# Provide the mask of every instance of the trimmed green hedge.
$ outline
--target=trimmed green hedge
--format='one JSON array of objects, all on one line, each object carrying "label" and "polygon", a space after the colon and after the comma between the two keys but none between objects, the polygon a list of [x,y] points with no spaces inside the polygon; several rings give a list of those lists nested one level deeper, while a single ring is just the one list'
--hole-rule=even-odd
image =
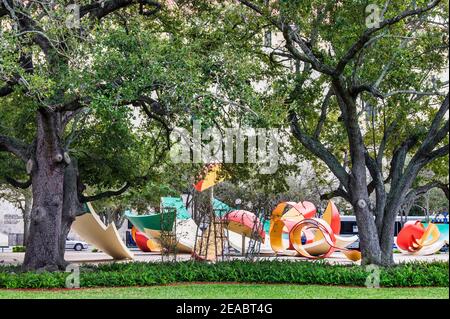
[{"label": "trimmed green hedge", "polygon": [[12,248],[12,252],[24,252],[26,251],[26,247],[24,246],[15,246]]},{"label": "trimmed green hedge", "polygon": [[[365,267],[354,265],[333,265],[323,262],[261,261],[256,262],[242,261],[231,261],[212,264],[197,262],[160,263],[114,263],[95,266],[83,266],[80,270],[80,287],[101,287],[146,286],[185,282],[229,282],[252,283],[280,283],[303,284],[365,286],[366,280],[370,273]],[[449,265],[445,262],[436,262],[434,263],[411,263],[403,264],[390,268],[380,268],[380,287],[411,287],[426,286],[449,287]],[[18,267],[0,267],[0,288],[64,288],[68,273],[63,272],[47,273],[20,272]]]}]

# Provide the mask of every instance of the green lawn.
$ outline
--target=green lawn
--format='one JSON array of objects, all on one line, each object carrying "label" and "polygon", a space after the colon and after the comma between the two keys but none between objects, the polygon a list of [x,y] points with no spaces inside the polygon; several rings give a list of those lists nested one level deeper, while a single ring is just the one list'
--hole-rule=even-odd
[{"label": "green lawn", "polygon": [[430,298],[449,299],[449,288],[386,288],[374,289],[336,286],[298,285],[226,284],[181,284],[179,285],[143,287],[109,288],[101,288],[66,290],[14,290],[0,289],[0,299],[5,298],[83,298],[87,299],[106,298],[127,298],[131,299],[144,298],[158,299],[159,298],[178,299],[201,298],[243,298],[247,299],[270,298],[297,299],[308,298],[334,298],[355,299],[362,298],[381,299]]}]

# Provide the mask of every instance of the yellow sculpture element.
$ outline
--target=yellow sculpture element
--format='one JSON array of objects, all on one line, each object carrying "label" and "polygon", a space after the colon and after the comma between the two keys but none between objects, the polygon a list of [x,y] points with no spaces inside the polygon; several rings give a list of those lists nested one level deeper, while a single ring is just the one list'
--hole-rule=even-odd
[{"label": "yellow sculpture element", "polygon": [[[158,239],[159,238],[160,234],[158,234],[158,237],[152,236],[149,232],[145,231],[145,233],[148,238],[148,242],[147,244],[152,252],[159,252],[161,251],[161,247],[160,243]],[[147,230],[146,228],[145,230]]]},{"label": "yellow sculpture element", "polygon": [[194,185],[195,189],[199,192],[203,192],[205,190],[221,182],[225,179],[225,175],[221,172],[221,166],[218,164],[214,164],[207,168],[208,170],[205,177]]},{"label": "yellow sculpture element", "polygon": [[[283,202],[278,204],[272,212],[270,226],[270,244],[272,248],[275,253],[285,253],[287,249],[284,245],[282,237],[284,229],[288,220],[282,218],[284,214],[285,208],[288,206],[293,207],[288,211],[289,215],[298,218],[299,215],[301,215],[302,208],[299,203],[291,202]],[[298,215],[294,213],[297,211]]]},{"label": "yellow sculpture element", "polygon": [[[272,211],[270,230],[270,244],[275,253],[292,255],[293,253],[307,258],[316,259],[329,257],[334,251],[339,250],[343,252],[349,260],[356,261],[361,259],[361,255],[359,251],[349,250],[346,247],[357,240],[358,236],[347,237],[339,236],[340,230],[340,215],[335,205],[330,200],[322,218],[312,218],[315,213],[315,211],[308,202],[300,203],[281,203]],[[283,232],[289,232],[289,242],[295,252],[287,250],[282,238]],[[284,214],[283,213],[288,205],[293,207]],[[302,237],[305,237],[306,243],[302,245]]]},{"label": "yellow sculpture element", "polygon": [[426,229],[424,235],[418,240],[420,241],[414,241],[412,245],[414,248],[419,249],[423,248],[425,246],[429,246],[435,243],[439,240],[440,236],[440,232],[435,224],[430,223],[428,227]]},{"label": "yellow sculpture element", "polygon": [[115,259],[119,260],[126,259],[133,259],[133,253],[129,251],[123,241],[122,241],[114,223],[107,226],[104,224],[94,210],[90,203],[87,204],[90,212],[77,217],[76,218],[72,225],[72,229],[85,241],[101,250]]}]

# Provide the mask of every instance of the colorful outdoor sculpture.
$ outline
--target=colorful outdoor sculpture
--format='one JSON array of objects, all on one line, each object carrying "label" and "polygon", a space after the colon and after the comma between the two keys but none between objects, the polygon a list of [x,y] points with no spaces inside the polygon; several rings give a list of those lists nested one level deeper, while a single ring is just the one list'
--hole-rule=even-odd
[{"label": "colorful outdoor sculpture", "polygon": [[[170,232],[174,232],[176,240],[176,250],[180,253],[194,253],[194,248],[199,246],[206,247],[207,245],[196,245],[198,227],[186,209],[180,197],[161,197],[161,209],[162,213],[150,215],[138,215],[130,213],[125,213],[126,218],[136,227],[138,231],[148,238],[147,242],[142,244],[144,249],[148,244],[151,251],[160,251],[161,247],[160,240],[162,231]],[[213,204],[214,210],[223,211],[231,210],[227,205],[215,199]],[[208,250],[197,254],[210,258],[216,250],[215,245],[209,245]],[[204,242],[208,241],[205,237]]]},{"label": "colorful outdoor sculpture", "polygon": [[226,228],[230,231],[243,235],[247,237],[256,237],[263,242],[265,238],[265,233],[261,222],[255,214],[244,210],[236,210],[230,212],[223,217],[223,219],[226,223]]},{"label": "colorful outdoor sculpture", "polygon": [[228,245],[243,254],[250,251],[251,247],[256,245],[251,243],[255,241],[260,242],[258,246],[259,253],[266,253],[268,247],[264,246],[266,234],[264,230],[263,224],[255,214],[251,212],[243,210],[234,210],[223,216],[221,220],[225,222],[225,227],[227,230]]},{"label": "colorful outdoor sculpture", "polygon": [[224,173],[220,173],[221,171],[220,165],[216,164],[212,164],[205,167],[205,176],[198,181],[194,186],[194,187],[198,192],[202,192],[207,189],[219,183],[225,179],[225,177],[223,176],[219,176]]},{"label": "colorful outdoor sculpture", "polygon": [[95,212],[90,203],[87,203],[87,212],[81,216],[77,216],[72,225],[72,229],[85,241],[101,250],[115,259],[121,260],[122,259],[133,259],[133,253],[129,251],[125,244],[121,239],[114,222],[107,226],[102,222],[100,218]]},{"label": "colorful outdoor sculpture", "polygon": [[140,250],[144,252],[154,252],[161,251],[161,248],[159,244],[156,240],[152,239],[149,238],[146,234],[139,231],[133,226],[131,230],[131,234],[133,239]]},{"label": "colorful outdoor sculpture", "polygon": [[402,253],[417,255],[430,255],[435,253],[441,249],[445,245],[445,240],[440,239],[440,233],[438,228],[435,224],[429,223],[426,228],[420,221],[413,221],[405,223],[403,229],[398,234],[396,242],[397,242],[397,246]]},{"label": "colorful outdoor sculpture", "polygon": [[[307,258],[316,259],[329,257],[336,250],[340,250],[351,260],[356,261],[361,258],[360,252],[345,248],[357,240],[357,236],[347,237],[339,236],[340,228],[340,215],[335,205],[330,200],[322,219],[312,217],[317,213],[315,208],[311,203],[307,202],[300,203],[286,202],[280,203],[273,211],[271,216],[270,233],[270,243],[273,250],[278,254],[299,255]],[[286,228],[289,233],[289,244],[290,246],[287,250],[284,244],[282,235]],[[292,208],[284,213],[286,207]],[[292,247],[295,250],[288,249]],[[305,239],[305,243],[301,242]]]}]

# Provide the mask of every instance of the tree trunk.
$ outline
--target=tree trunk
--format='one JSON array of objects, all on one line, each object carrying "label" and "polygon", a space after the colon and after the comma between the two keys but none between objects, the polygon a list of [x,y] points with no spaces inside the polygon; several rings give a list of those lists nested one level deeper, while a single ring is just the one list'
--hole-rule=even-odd
[{"label": "tree trunk", "polygon": [[382,263],[381,258],[381,249],[379,243],[377,230],[374,218],[368,206],[368,197],[364,196],[363,186],[352,186],[353,192],[351,193],[352,204],[355,214],[358,227],[358,231],[360,243],[360,248],[362,255],[362,264],[375,264],[379,265]]},{"label": "tree trunk", "polygon": [[395,221],[397,214],[391,213],[393,212],[389,212],[384,216],[382,231],[380,235],[381,258],[381,264],[384,266],[390,266],[394,265],[393,252],[393,248],[395,228]]},{"label": "tree trunk", "polygon": [[31,213],[32,205],[32,194],[28,191],[30,190],[25,190],[24,195],[24,206],[22,211],[23,217],[24,227],[23,246],[27,246],[28,241],[28,237],[30,226]]},{"label": "tree trunk", "polygon": [[82,204],[79,200],[78,194],[79,192],[79,183],[78,166],[77,159],[71,159],[69,164],[66,168],[64,176],[64,192],[63,207],[61,223],[61,231],[59,241],[59,262],[60,268],[64,268],[68,265],[64,258],[66,239],[70,231],[71,226],[77,215],[84,211]]},{"label": "tree trunk", "polygon": [[382,227],[379,232],[380,244],[382,252],[382,266],[390,266],[394,265],[393,254],[393,249],[395,229],[395,224],[396,218],[400,210],[402,204],[407,199],[399,193],[397,197],[391,197],[387,205],[386,204],[384,215]]},{"label": "tree trunk", "polygon": [[61,221],[63,202],[63,188],[65,165],[63,153],[60,143],[57,114],[46,110],[40,110],[37,113],[37,132],[36,147],[34,157],[29,160],[28,167],[31,171],[33,200],[30,229],[28,241],[23,267],[26,270],[43,270],[54,271],[60,268],[59,260],[60,250]]}]

